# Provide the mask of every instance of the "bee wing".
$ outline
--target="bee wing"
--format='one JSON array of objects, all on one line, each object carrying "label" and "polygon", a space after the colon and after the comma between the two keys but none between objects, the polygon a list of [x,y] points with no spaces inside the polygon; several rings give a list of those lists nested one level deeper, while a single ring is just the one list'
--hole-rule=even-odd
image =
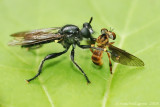
[{"label": "bee wing", "polygon": [[64,36],[59,34],[58,35],[58,30],[60,30],[60,27],[58,27],[54,28],[40,29],[30,31],[20,32],[12,34],[11,36],[14,37],[14,40],[10,41],[9,44],[10,45],[12,46],[17,45],[30,45],[34,44],[34,45],[43,43],[47,43],[47,42],[61,39]]},{"label": "bee wing", "polygon": [[127,52],[112,45],[109,45],[109,50],[111,50],[111,57],[113,61],[121,64],[133,66],[144,66],[144,62],[140,59],[133,55]]}]

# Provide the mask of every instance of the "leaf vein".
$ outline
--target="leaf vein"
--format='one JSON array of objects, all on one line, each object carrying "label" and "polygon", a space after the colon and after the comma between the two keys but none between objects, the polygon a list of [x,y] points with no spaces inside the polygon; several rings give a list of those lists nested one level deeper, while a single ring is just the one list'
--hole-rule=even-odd
[{"label": "leaf vein", "polygon": [[[54,104],[52,100],[46,87],[43,83],[42,85],[41,79],[39,76],[38,79],[43,90],[46,95],[49,102],[51,106],[52,107],[54,107]],[[42,2],[39,2],[39,11],[40,11],[39,14],[38,24],[38,26],[41,20],[40,17],[41,19],[41,13],[40,12],[42,12],[41,8],[42,8],[41,4],[42,6]],[[35,58],[36,65],[38,65],[40,60],[39,59],[38,55],[39,51],[37,48],[36,53],[36,60]],[[44,4],[43,5],[44,7]]]},{"label": "leaf vein", "polygon": [[139,54],[153,47],[159,43],[159,41],[158,41],[156,42],[155,42],[148,46],[144,48],[143,49],[136,52],[133,54]]},{"label": "leaf vein", "polygon": [[[102,103],[102,107],[105,107],[108,101],[110,90],[112,83],[112,79],[113,81],[114,74],[118,65],[118,63],[115,63],[113,67],[113,73],[110,78],[108,82],[107,81],[108,84],[103,98]],[[131,20],[128,19],[129,17],[130,19],[134,11],[135,5],[137,1],[138,0],[134,0],[131,4],[131,6],[128,12],[128,14],[126,18],[127,18],[127,20],[124,27],[124,31],[123,31],[125,35],[125,31],[126,32],[128,25],[129,27],[129,24]],[[121,48],[124,43],[125,40],[127,36],[122,36],[122,37],[119,44],[119,48]]]},{"label": "leaf vein", "polygon": [[128,37],[143,30],[146,28],[147,28],[152,25],[160,21],[160,17],[156,17],[156,18],[151,21],[150,21],[146,24],[136,29],[131,32],[129,32],[124,36],[128,36]]}]

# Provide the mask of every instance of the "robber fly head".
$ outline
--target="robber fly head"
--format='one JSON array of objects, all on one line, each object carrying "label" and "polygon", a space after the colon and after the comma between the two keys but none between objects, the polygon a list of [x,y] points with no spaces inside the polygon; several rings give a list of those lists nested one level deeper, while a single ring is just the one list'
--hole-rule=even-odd
[{"label": "robber fly head", "polygon": [[91,17],[90,21],[88,22],[90,23],[87,22],[83,24],[83,28],[81,29],[81,33],[84,38],[89,38],[91,34],[95,33],[94,32],[92,28],[91,23],[93,18]]},{"label": "robber fly head", "polygon": [[113,40],[117,39],[116,38],[116,34],[113,32],[111,31],[113,30],[109,31],[105,28],[104,28],[102,29],[101,30],[101,31],[102,36],[103,34],[108,35],[109,38]]}]

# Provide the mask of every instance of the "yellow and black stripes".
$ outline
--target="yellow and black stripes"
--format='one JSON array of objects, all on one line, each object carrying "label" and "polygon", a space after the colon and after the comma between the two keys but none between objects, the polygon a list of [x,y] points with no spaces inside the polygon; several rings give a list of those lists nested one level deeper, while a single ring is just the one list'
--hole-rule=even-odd
[{"label": "yellow and black stripes", "polygon": [[103,64],[102,59],[103,51],[95,50],[94,49],[93,54],[91,58],[93,63],[97,65],[102,65]]}]

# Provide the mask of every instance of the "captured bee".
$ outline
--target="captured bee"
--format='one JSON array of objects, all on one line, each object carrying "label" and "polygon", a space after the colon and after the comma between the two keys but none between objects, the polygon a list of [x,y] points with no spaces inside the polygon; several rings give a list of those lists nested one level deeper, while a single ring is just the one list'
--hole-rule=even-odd
[{"label": "captured bee", "polygon": [[93,18],[91,17],[90,21],[83,24],[83,28],[81,30],[75,25],[73,25],[69,24],[62,27],[56,27],[44,29],[40,29],[36,30],[21,32],[10,35],[15,38],[14,39],[13,41],[9,42],[9,45],[13,46],[16,45],[21,45],[21,47],[28,48],[40,47],[41,46],[44,44],[52,42],[56,42],[62,44],[62,45],[65,49],[64,51],[56,53],[52,53],[48,55],[43,59],[41,63],[37,74],[33,77],[27,80],[27,82],[29,82],[33,80],[39,76],[41,74],[43,65],[45,61],[56,57],[60,56],[68,51],[68,50],[72,45],[72,48],[70,56],[73,63],[82,73],[85,77],[87,81],[87,83],[90,83],[90,81],[85,73],[78,64],[74,61],[74,57],[75,49],[76,45],[81,48],[83,49],[92,48],[98,50],[103,50],[100,48],[92,47],[89,45],[81,45],[80,42],[83,38],[87,38],[90,39],[91,42],[94,43],[94,38],[92,37],[93,31],[91,24]]},{"label": "captured bee", "polygon": [[[102,60],[102,56],[104,51],[106,52],[107,52],[107,53],[109,60],[110,73],[112,74],[112,66],[111,59],[115,62],[125,65],[134,66],[144,66],[144,62],[142,60],[127,52],[112,45],[115,42],[109,42],[109,39],[115,40],[116,39],[116,35],[115,33],[104,28],[105,29],[101,29],[101,35],[96,39],[97,47],[104,49],[105,50],[103,51],[90,49],[93,54],[91,58],[93,63],[100,66],[103,64]],[[109,50],[106,49],[108,48]],[[95,45],[94,43],[93,45]]]}]

